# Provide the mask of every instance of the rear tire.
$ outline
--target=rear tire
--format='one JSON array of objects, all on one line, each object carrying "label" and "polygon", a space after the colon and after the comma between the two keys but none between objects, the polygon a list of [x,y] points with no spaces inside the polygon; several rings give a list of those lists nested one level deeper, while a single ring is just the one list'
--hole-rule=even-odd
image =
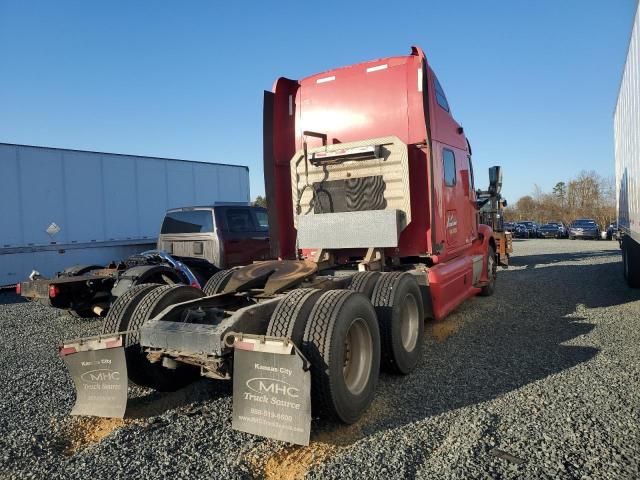
[{"label": "rear tire", "polygon": [[497,263],[495,260],[495,250],[493,246],[489,246],[487,261],[487,274],[489,279],[489,283],[481,288],[480,296],[491,296],[495,291],[495,285],[497,277]]},{"label": "rear tire", "polygon": [[286,294],[279,303],[271,316],[267,330],[267,335],[277,337],[286,337],[292,340],[297,347],[301,348],[305,329],[307,321],[314,306],[322,291],[317,289],[307,288],[305,289],[296,289]]},{"label": "rear tire", "polygon": [[372,298],[373,292],[381,274],[380,272],[372,272],[359,272],[353,275],[351,283],[348,288],[349,290],[364,294],[368,298]]},{"label": "rear tire", "polygon": [[[146,294],[152,290],[161,286],[160,284],[140,284],[129,289],[122,295],[115,300],[108,312],[103,324],[102,334],[109,334],[127,330],[127,326],[130,318],[138,304]],[[123,341],[126,342],[126,335]]]},{"label": "rear tire", "polygon": [[415,368],[421,357],[423,347],[424,325],[424,307],[420,290],[416,281],[410,273],[395,272],[382,274],[376,285],[372,298],[372,302],[376,311],[379,325],[382,348],[382,365],[385,369],[394,373],[408,374]]},{"label": "rear tire", "polygon": [[314,414],[333,420],[349,424],[355,422],[370,405],[374,397],[379,375],[380,354],[380,339],[375,311],[369,300],[364,295],[347,290],[333,290],[323,293],[317,300],[307,323],[304,334],[303,352],[311,364],[311,395]]},{"label": "rear tire", "polygon": [[233,270],[221,270],[213,275],[207,282],[203,288],[203,290],[207,296],[215,295],[223,292],[224,289],[231,277],[234,272]]},{"label": "rear tire", "polygon": [[[148,387],[160,391],[173,391],[183,387],[197,379],[200,371],[194,367],[179,364],[176,369],[172,370],[164,367],[158,363],[150,363],[139,344],[139,332],[128,335],[125,344],[125,352],[127,360],[127,367],[129,379],[135,384]],[[126,330],[138,330],[149,320],[171,305],[204,297],[206,295],[201,290],[190,286],[177,286],[163,285],[151,291],[139,302],[130,318]]]}]

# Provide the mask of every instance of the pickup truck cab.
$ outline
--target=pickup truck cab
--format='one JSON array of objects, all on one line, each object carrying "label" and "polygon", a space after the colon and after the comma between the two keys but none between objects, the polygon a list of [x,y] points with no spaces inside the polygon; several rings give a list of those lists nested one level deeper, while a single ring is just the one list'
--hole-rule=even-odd
[{"label": "pickup truck cab", "polygon": [[208,206],[202,206],[178,208],[167,211],[161,229],[157,244],[158,250],[163,250],[175,257],[199,258],[209,262],[219,269],[228,268],[270,258],[269,231],[266,208],[244,204],[225,203]]}]

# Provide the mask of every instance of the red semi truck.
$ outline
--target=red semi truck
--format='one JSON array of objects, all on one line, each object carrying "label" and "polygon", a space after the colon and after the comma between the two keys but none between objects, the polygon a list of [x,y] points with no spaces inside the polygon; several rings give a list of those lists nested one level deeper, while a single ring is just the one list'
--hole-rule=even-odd
[{"label": "red semi truck", "polygon": [[[65,342],[61,350],[70,367],[79,394],[74,412],[121,417],[123,392],[126,402],[126,379],[160,390],[177,389],[199,376],[234,380],[234,428],[304,443],[304,439],[290,439],[285,431],[297,431],[296,416],[310,401],[314,415],[349,423],[356,421],[373,400],[380,368],[408,375],[422,358],[424,319],[441,320],[468,297],[493,294],[498,264],[502,262],[492,228],[479,222],[479,204],[500,199],[501,176],[499,167],[490,168],[490,187],[478,201],[471,160],[471,148],[462,128],[455,120],[444,92],[421,49],[414,47],[409,55],[385,58],[328,71],[299,80],[280,78],[264,97],[264,165],[272,254],[280,260],[264,261],[216,273],[209,283],[208,294],[189,286],[137,285],[118,298],[108,315],[102,336]],[[105,356],[122,350],[127,365],[120,370]],[[84,372],[79,365],[94,365],[111,364],[104,375]],[[287,356],[300,359],[300,368],[283,368]],[[100,390],[86,385],[91,382],[113,382]],[[285,410],[278,413],[263,409],[263,402]],[[264,356],[254,361],[241,357],[247,353]],[[275,415],[280,425],[263,419]],[[309,385],[296,381],[306,374]],[[236,417],[236,394],[239,409],[247,408]],[[256,432],[246,422],[265,428]],[[248,376],[245,369],[260,369]]]}]

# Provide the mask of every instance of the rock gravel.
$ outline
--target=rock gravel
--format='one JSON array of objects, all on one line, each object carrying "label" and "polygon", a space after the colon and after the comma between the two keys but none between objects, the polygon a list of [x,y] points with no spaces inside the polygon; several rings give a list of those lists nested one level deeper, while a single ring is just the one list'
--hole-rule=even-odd
[{"label": "rock gravel", "polygon": [[73,386],[55,349],[62,339],[97,334],[101,321],[76,319],[37,304],[20,302],[10,291],[0,295],[0,478],[178,478],[356,478],[555,478],[630,479],[640,477],[640,291],[628,290],[622,278],[620,252],[615,241],[524,240],[515,242],[511,268],[500,271],[495,296],[467,301],[443,322],[427,324],[424,356],[417,371],[405,377],[382,374],[374,404],[359,422],[349,427],[314,422],[310,447],[295,447],[231,430],[231,391],[227,383],[202,380],[178,392],[162,394],[131,386],[129,411],[124,421],[69,417],[74,398]]}]

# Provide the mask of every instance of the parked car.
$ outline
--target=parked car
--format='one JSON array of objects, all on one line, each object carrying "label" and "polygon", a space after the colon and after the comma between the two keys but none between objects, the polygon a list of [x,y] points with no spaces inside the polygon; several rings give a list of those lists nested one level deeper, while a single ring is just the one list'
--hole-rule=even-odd
[{"label": "parked car", "polygon": [[520,235],[515,235],[521,238],[536,238],[538,235],[538,226],[535,222],[531,221],[523,221],[517,223],[523,227],[525,231],[521,231]]},{"label": "parked car", "polygon": [[513,234],[515,238],[529,238],[529,231],[525,225],[521,223],[515,223],[513,231]]},{"label": "parked car", "polygon": [[563,225],[553,222],[545,224],[538,229],[538,233],[540,238],[555,238],[557,239],[564,238],[565,234],[565,230]]},{"label": "parked car", "polygon": [[515,223],[513,227],[513,236],[516,238],[528,238],[529,236],[529,232],[525,226],[520,223]]},{"label": "parked car", "polygon": [[601,233],[600,228],[596,222],[592,219],[576,219],[571,225],[569,231],[569,238],[574,241],[576,238],[589,239],[601,239]]},{"label": "parked car", "polygon": [[515,228],[516,224],[512,222],[504,222],[503,225],[503,231],[508,232],[513,232]]}]

